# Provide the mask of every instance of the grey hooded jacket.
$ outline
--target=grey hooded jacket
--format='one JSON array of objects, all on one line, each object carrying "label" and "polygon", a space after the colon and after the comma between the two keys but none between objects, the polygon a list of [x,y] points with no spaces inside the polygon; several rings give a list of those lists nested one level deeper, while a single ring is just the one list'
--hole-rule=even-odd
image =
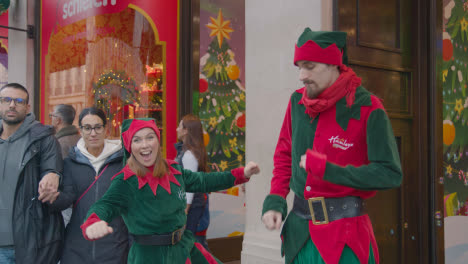
[{"label": "grey hooded jacket", "polygon": [[[16,261],[17,264],[28,264],[33,263],[56,264],[60,256],[64,230],[62,217],[60,213],[51,212],[48,204],[45,204],[38,200],[38,185],[43,176],[51,171],[60,175],[63,167],[60,147],[53,134],[53,127],[45,126],[36,121],[33,114],[28,114],[20,128],[5,143],[13,143],[17,141],[25,148],[21,149],[8,149],[9,154],[21,152],[18,161],[16,184],[12,186],[0,186],[2,192],[9,188],[13,190],[12,230]],[[0,131],[3,131],[3,124],[0,120]]]}]

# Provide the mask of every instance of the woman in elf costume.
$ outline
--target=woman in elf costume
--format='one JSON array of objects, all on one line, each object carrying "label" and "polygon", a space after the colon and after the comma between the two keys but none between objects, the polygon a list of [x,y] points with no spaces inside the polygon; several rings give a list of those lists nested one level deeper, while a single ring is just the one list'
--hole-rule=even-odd
[{"label": "woman in elf costume", "polygon": [[122,139],[126,152],[129,157],[127,164],[114,178],[109,189],[103,197],[89,209],[87,221],[81,226],[85,239],[94,240],[104,237],[114,231],[108,224],[115,217],[121,215],[125,222],[134,242],[129,252],[128,263],[221,263],[196,241],[192,233],[185,230],[186,214],[185,215],[186,199],[185,192],[207,192],[225,189],[244,182],[248,181],[251,175],[259,173],[259,167],[251,161],[245,168],[238,168],[229,172],[207,173],[184,170],[174,161],[163,159],[159,143],[160,133],[153,119],[131,119],[123,121],[122,128]]},{"label": "woman in elf costume", "polygon": [[[279,229],[283,220],[286,218],[281,234],[282,242],[282,253],[285,257],[286,263],[309,264],[368,264],[379,263],[377,244],[369,217],[363,209],[363,201],[375,195],[377,190],[381,190],[398,187],[402,179],[402,174],[398,151],[390,121],[380,100],[361,86],[361,79],[347,66],[346,47],[346,32],[314,32],[307,27],[298,40],[295,50],[294,63],[299,69],[299,80],[304,83],[304,87],[295,91],[291,96],[281,130],[274,157],[274,167],[270,193],[264,201],[262,219],[268,229]],[[291,189],[294,193],[294,205],[287,218],[287,204],[285,198]]]}]

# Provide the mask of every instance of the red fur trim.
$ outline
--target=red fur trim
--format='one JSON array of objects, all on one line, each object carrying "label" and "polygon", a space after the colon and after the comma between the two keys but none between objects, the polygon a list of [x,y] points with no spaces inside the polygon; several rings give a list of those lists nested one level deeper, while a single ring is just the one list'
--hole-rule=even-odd
[{"label": "red fur trim", "polygon": [[80,227],[82,231],[83,236],[86,240],[91,241],[95,241],[90,239],[89,239],[86,234],[86,229],[91,225],[97,222],[102,221],[97,215],[98,214],[92,213],[88,218]]},{"label": "red fur trim", "polygon": [[234,183],[234,185],[236,185],[244,183],[249,181],[250,180],[246,178],[244,174],[244,167],[239,167],[241,168],[238,168],[231,170],[231,172],[236,179]]}]

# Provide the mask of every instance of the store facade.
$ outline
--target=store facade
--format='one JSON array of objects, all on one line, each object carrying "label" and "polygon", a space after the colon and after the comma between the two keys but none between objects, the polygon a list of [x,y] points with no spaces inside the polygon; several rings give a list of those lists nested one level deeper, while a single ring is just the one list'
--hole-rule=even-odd
[{"label": "store facade", "polygon": [[[120,126],[123,119],[137,117],[155,117],[162,132],[162,146],[172,145],[177,139],[175,133],[166,133],[176,129],[178,114],[178,59],[179,1],[140,1],[136,0],[70,1],[42,1],[41,16],[40,112],[39,119],[48,124],[48,115],[55,105],[64,103],[73,105],[79,113],[82,109],[93,105],[105,110],[109,122],[108,131],[111,138],[118,138],[120,134]],[[175,149],[164,147],[164,154],[173,157]]]}]

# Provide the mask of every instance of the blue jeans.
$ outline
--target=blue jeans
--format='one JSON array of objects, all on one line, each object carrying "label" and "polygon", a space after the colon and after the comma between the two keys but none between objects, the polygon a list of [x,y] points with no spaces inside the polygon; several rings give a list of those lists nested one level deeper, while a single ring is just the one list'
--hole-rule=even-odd
[{"label": "blue jeans", "polygon": [[4,247],[0,247],[0,263],[3,264],[15,264],[15,251],[13,246],[6,246]]}]

